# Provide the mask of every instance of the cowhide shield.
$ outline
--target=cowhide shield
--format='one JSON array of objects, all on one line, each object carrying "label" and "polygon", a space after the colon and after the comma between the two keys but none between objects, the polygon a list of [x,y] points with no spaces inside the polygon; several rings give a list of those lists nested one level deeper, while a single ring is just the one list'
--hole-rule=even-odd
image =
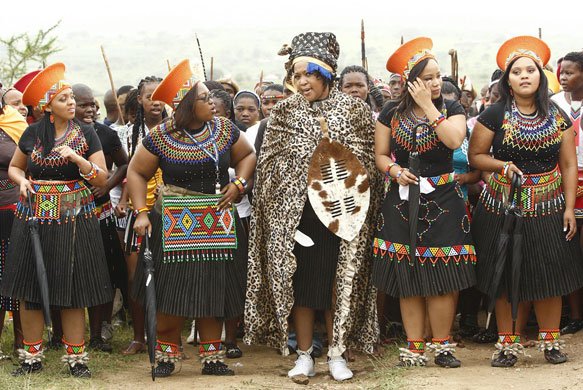
[{"label": "cowhide shield", "polygon": [[316,214],[324,225],[333,233],[343,239],[350,241],[357,236],[366,218],[370,201],[370,185],[367,173],[360,161],[351,151],[341,144],[329,138],[325,121],[320,119],[321,126],[324,136],[315,150],[310,162],[308,180],[308,197]]}]

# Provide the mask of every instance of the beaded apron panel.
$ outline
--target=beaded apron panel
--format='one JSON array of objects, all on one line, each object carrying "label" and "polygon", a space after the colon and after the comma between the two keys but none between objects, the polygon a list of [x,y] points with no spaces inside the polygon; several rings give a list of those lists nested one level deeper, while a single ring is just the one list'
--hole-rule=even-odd
[{"label": "beaded apron panel", "polygon": [[213,260],[232,259],[232,250],[237,248],[237,242],[234,211],[233,206],[222,211],[217,211],[217,202],[223,195],[210,195],[206,196],[180,197],[163,197],[162,214],[164,262],[170,262],[194,259]]}]

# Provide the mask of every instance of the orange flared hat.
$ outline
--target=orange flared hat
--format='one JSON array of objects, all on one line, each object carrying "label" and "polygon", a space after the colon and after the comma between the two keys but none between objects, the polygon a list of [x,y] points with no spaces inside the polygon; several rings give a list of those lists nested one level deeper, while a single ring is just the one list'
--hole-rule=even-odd
[{"label": "orange flared hat", "polygon": [[386,67],[389,72],[395,73],[403,76],[408,79],[409,74],[413,67],[426,58],[431,58],[435,59],[435,57],[431,51],[433,44],[431,38],[425,37],[419,37],[405,43],[398,48],[390,57],[387,62]]},{"label": "orange flared hat", "polygon": [[178,106],[184,97],[200,80],[194,76],[188,59],[185,59],[175,66],[162,81],[155,90],[152,96],[152,100],[157,101],[161,101],[172,107],[175,111]]},{"label": "orange flared hat", "polygon": [[497,63],[500,69],[506,71],[507,66],[514,60],[519,57],[527,57],[532,59],[542,67],[546,65],[550,59],[551,53],[550,49],[546,43],[540,39],[532,36],[518,36],[505,41],[497,52]]},{"label": "orange flared hat", "polygon": [[42,112],[55,96],[65,89],[71,87],[69,83],[64,80],[65,65],[62,63],[56,63],[51,65],[50,65],[38,73],[29,83],[23,93],[23,104],[32,106],[37,105]]}]

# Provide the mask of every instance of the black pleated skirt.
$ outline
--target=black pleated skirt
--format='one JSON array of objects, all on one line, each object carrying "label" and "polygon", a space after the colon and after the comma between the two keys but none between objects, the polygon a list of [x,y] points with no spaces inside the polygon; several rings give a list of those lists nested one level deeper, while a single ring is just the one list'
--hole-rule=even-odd
[{"label": "black pleated skirt", "polygon": [[297,268],[293,277],[294,303],[297,306],[307,307],[318,310],[330,310],[332,306],[332,297],[333,287],[339,253],[340,239],[322,224],[313,209],[310,203],[307,199],[300,222],[298,230],[311,238],[315,244],[310,247],[304,247],[296,242],[293,253],[296,257]]},{"label": "black pleated skirt", "polygon": [[[9,208],[2,208],[0,211],[0,282],[1,282],[4,274],[5,264],[7,256],[14,216],[14,210]],[[0,295],[0,310],[11,311],[19,311],[19,300],[9,297]]]},{"label": "black pleated skirt", "polygon": [[[232,260],[206,260],[186,259],[165,263],[163,257],[162,232],[163,228],[162,217],[156,206],[150,212],[149,217],[152,224],[152,233],[149,241],[154,263],[154,278],[155,282],[157,311],[166,314],[190,318],[211,317],[227,319],[240,315],[244,311],[247,271],[247,254],[248,240],[240,219],[236,213],[237,249],[233,250]],[[139,258],[135,273],[133,287],[133,298],[144,304],[145,294],[145,278],[143,258],[144,246],[141,244]]]},{"label": "black pleated skirt", "polygon": [[[101,237],[99,223],[94,213],[93,199],[88,189],[77,193],[70,197],[67,204],[61,203],[61,222],[52,221],[39,224],[39,233],[44,263],[48,280],[50,305],[56,309],[84,308],[110,302],[113,298],[113,290],[109,279],[103,244]],[[26,302],[26,309],[40,309],[41,298],[36,275],[36,258],[26,218],[29,214],[28,203],[19,201],[13,225],[4,278],[0,284],[0,294],[15,297]]]},{"label": "black pleated skirt", "polygon": [[409,221],[409,202],[400,199],[399,186],[393,182],[387,192],[377,224],[377,233],[374,240],[374,259],[372,275],[374,285],[391,296],[405,298],[420,296],[438,296],[472,287],[476,282],[475,271],[476,255],[470,231],[470,220],[459,184],[444,179],[445,184],[437,185],[432,193],[421,194],[417,232],[417,247],[416,256],[410,256]]},{"label": "black pleated skirt", "polygon": [[[565,295],[583,286],[583,260],[578,239],[579,231],[571,241],[566,241],[563,225],[564,200],[558,172],[553,184],[533,186],[523,185],[523,213],[522,244],[522,259],[520,271],[519,301],[540,300]],[[485,293],[493,282],[494,271],[499,260],[497,253],[504,217],[504,210],[502,203],[504,186],[507,194],[507,183],[501,183],[497,174],[494,174],[482,193],[474,214],[472,229],[478,255],[477,277],[479,290]],[[511,272],[505,267],[499,290],[499,296],[511,286]],[[532,199],[532,192],[545,201],[538,202]],[[511,240],[507,258],[511,258],[513,244]],[[528,180],[530,176],[526,175],[524,180]],[[544,182],[552,180],[545,177]]]}]

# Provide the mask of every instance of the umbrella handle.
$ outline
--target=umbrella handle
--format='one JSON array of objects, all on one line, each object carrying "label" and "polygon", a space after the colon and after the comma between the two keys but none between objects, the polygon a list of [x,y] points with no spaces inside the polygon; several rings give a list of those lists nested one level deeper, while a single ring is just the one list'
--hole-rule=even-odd
[{"label": "umbrella handle", "polygon": [[517,198],[518,205],[520,201],[521,187],[522,180],[520,176],[516,173],[514,173],[511,182],[509,198],[510,197],[509,201],[510,205],[511,206],[515,206],[515,198]]},{"label": "umbrella handle", "polygon": [[149,249],[149,239],[148,228],[145,229],[144,242],[145,248],[146,250]]},{"label": "umbrella handle", "polygon": [[27,200],[29,208],[29,214],[34,217],[34,215],[32,211],[33,209],[32,196],[31,192],[27,189],[26,191],[27,195]]}]

